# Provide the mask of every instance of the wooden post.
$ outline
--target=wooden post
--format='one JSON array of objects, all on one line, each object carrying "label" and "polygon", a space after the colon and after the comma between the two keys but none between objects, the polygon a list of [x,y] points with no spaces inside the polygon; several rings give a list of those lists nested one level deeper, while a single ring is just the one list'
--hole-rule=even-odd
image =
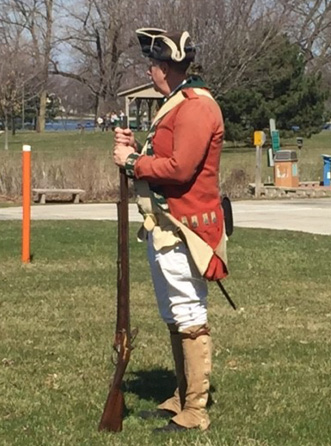
[{"label": "wooden post", "polygon": [[31,258],[30,253],[30,231],[31,209],[31,146],[27,145],[23,145],[22,164],[22,180],[23,208],[22,231],[22,263],[29,263]]},{"label": "wooden post", "polygon": [[255,182],[255,198],[259,198],[261,194],[261,179],[262,159],[262,147],[260,146],[256,146],[256,163]]}]

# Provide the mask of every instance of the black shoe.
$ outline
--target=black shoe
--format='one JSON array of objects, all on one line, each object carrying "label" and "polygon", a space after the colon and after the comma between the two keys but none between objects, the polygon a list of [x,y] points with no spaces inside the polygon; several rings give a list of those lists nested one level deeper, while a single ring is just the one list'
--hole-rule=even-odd
[{"label": "black shoe", "polygon": [[172,421],[170,421],[167,425],[153,430],[153,433],[165,433],[180,432],[188,430],[188,428],[179,425]]},{"label": "black shoe", "polygon": [[146,420],[149,419],[169,419],[175,415],[175,413],[171,411],[164,409],[157,409],[155,410],[150,410],[152,411],[144,410],[139,412],[139,417]]}]

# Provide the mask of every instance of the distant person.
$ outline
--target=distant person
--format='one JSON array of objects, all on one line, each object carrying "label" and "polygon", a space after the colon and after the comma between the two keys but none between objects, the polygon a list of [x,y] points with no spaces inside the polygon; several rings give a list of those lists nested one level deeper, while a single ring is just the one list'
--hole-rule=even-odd
[{"label": "distant person", "polygon": [[119,117],[116,112],[117,111],[113,111],[111,114],[110,119],[112,131],[113,129],[113,132],[119,123]]},{"label": "distant person", "polygon": [[108,113],[107,115],[106,113],[105,122],[106,120],[105,125],[106,130],[108,133],[108,131],[111,127],[111,120],[110,113]]},{"label": "distant person", "polygon": [[125,115],[126,114],[122,111],[124,110],[120,110],[119,114],[119,118],[120,122],[122,122]]},{"label": "distant person", "polygon": [[147,112],[145,111],[142,116],[142,121],[141,128],[143,131],[147,131],[149,126],[148,117]]},{"label": "distant person", "polygon": [[101,116],[97,118],[97,123],[99,128],[102,129],[103,124],[104,122],[104,120]]},{"label": "distant person", "polygon": [[78,129],[80,134],[84,133],[85,127],[85,126],[80,123],[77,124],[77,129]]},{"label": "distant person", "polygon": [[106,117],[105,115],[103,116],[102,117],[103,123],[102,121],[101,128],[102,132],[104,132],[106,128]]}]

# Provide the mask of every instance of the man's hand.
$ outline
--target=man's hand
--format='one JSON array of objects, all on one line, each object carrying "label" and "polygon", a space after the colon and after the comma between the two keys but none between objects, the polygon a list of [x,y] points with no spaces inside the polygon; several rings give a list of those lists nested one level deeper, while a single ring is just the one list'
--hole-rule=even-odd
[{"label": "man's hand", "polygon": [[119,127],[115,127],[115,135],[114,139],[115,145],[121,144],[119,145],[123,145],[130,146],[135,150],[136,150],[136,144],[135,139],[133,133],[129,128],[123,129]]},{"label": "man's hand", "polygon": [[126,163],[127,158],[130,154],[135,152],[134,148],[130,146],[122,144],[116,144],[114,148],[113,154],[113,158],[116,165],[120,167],[124,167]]}]

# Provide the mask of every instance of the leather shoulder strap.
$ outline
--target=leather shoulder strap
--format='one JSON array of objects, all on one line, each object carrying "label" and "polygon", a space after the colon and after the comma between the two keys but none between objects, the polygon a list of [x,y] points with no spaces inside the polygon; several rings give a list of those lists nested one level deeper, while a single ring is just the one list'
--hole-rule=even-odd
[{"label": "leather shoulder strap", "polygon": [[159,121],[168,113],[174,108],[186,99],[181,90],[179,92],[170,98],[160,109],[154,119],[152,123],[151,128],[153,128],[156,124]]},{"label": "leather shoulder strap", "polygon": [[188,88],[190,89],[185,89],[183,90],[183,94],[185,97],[186,98],[190,100],[193,99],[198,99],[199,97],[197,93],[194,88]]},{"label": "leather shoulder strap", "polygon": [[195,88],[193,89],[196,94],[196,95],[200,96],[204,96],[208,97],[214,101],[215,101],[214,97],[212,95],[209,91],[209,90],[202,88]]},{"label": "leather shoulder strap", "polygon": [[159,121],[168,113],[174,108],[186,99],[194,99],[200,96],[206,96],[214,100],[214,99],[208,90],[201,88],[190,88],[188,89],[184,89],[180,91],[169,99],[160,109],[154,119],[152,123],[151,128]]}]

